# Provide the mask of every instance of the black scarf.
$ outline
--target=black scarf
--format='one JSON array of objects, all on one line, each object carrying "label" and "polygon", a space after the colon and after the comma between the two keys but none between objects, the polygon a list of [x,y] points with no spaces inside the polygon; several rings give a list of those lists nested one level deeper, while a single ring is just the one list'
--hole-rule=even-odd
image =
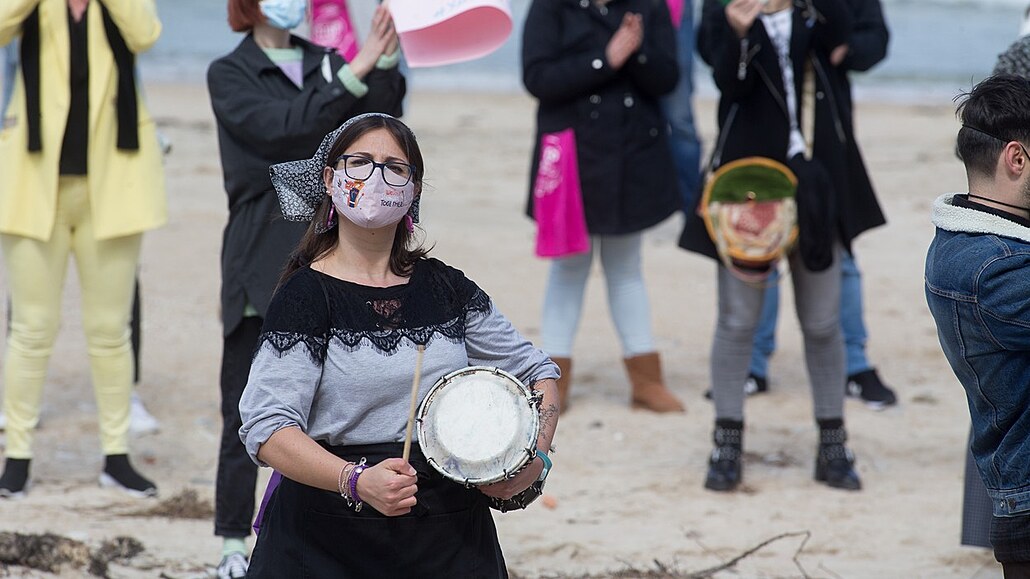
[{"label": "black scarf", "polygon": [[[139,149],[138,126],[138,115],[135,70],[135,56],[128,48],[124,39],[105,6],[100,2],[105,32],[117,66],[118,84],[116,105],[118,125],[117,148],[121,150],[135,151]],[[39,152],[42,148],[40,121],[41,117],[40,90],[40,39],[39,8],[37,7],[23,23],[23,35],[20,48],[22,70],[25,87],[28,134],[28,151]]]}]

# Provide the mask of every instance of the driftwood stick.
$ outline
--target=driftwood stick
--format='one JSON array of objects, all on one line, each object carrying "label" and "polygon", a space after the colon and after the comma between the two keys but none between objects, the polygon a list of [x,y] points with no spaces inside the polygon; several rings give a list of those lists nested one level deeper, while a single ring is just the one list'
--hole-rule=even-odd
[{"label": "driftwood stick", "polygon": [[805,537],[792,559],[798,567],[802,574],[806,579],[810,578],[798,561],[798,557],[811,537],[811,531],[805,531],[789,532],[780,534],[769,538],[720,565],[687,574],[688,579],[706,579],[719,572],[727,570],[733,567],[742,560],[753,554],[772,543],[785,538],[803,536]]}]

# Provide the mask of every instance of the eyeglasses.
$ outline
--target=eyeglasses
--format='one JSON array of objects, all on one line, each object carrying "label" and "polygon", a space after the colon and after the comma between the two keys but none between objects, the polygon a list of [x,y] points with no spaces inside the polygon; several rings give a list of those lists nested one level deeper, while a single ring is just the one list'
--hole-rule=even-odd
[{"label": "eyeglasses", "polygon": [[376,167],[380,168],[385,182],[389,185],[396,187],[401,187],[406,185],[412,180],[416,166],[398,161],[391,161],[384,163],[378,163],[367,157],[360,155],[342,155],[334,162],[334,166],[343,160],[344,164],[343,169],[347,177],[359,181],[364,181],[371,177]]}]

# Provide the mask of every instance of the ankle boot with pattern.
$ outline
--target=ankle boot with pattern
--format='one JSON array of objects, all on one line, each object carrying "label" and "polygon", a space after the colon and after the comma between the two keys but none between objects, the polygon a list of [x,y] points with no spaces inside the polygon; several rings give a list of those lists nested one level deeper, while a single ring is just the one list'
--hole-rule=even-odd
[{"label": "ankle boot with pattern", "polygon": [[660,413],[673,412],[685,412],[685,407],[666,387],[663,380],[659,353],[653,352],[626,358],[624,361],[632,387],[631,406],[635,408],[641,408]]},{"label": "ankle boot with pattern", "polygon": [[854,455],[845,445],[847,438],[846,430],[842,426],[834,428],[820,428],[820,441],[817,453],[814,477],[816,481],[824,483],[831,487],[848,490],[861,490],[861,480],[854,468]]},{"label": "ankle boot with pattern", "polygon": [[572,370],[572,362],[571,358],[565,357],[552,357],[551,359],[559,368],[561,375],[557,381],[560,409],[560,413],[564,413],[567,409],[567,402],[571,384]]},{"label": "ankle boot with pattern", "polygon": [[742,478],[742,439],[743,425],[742,421],[726,420],[717,420],[713,434],[714,448],[710,456],[708,469],[704,485],[707,489],[717,491],[732,491],[738,487]]}]

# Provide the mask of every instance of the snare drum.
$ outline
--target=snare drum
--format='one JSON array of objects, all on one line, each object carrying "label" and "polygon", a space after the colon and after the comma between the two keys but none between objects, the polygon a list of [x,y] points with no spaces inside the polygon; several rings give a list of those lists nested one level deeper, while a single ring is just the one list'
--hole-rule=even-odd
[{"label": "snare drum", "polygon": [[420,405],[417,416],[417,428],[419,444],[429,463],[445,477],[468,486],[494,483],[514,475],[535,457],[539,425],[539,397],[534,394],[514,376],[497,368],[474,366],[455,371],[441,378],[430,390]]}]

